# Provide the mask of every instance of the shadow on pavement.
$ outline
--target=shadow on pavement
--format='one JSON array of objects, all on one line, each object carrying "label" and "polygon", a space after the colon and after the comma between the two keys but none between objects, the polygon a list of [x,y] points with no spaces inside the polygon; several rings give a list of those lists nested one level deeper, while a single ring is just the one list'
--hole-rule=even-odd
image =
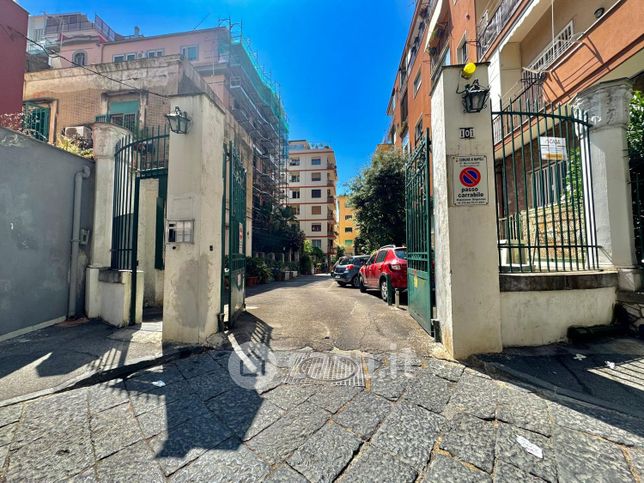
[{"label": "shadow on pavement", "polygon": [[326,274],[320,274],[318,275],[304,275],[288,281],[274,281],[266,284],[258,285],[246,289],[246,296],[248,297],[283,288],[301,287],[315,283],[330,280],[330,276]]},{"label": "shadow on pavement", "polygon": [[[644,341],[630,338],[617,338],[576,345],[560,344],[540,347],[509,349],[500,354],[479,355],[474,358],[476,364],[483,363],[486,372],[498,375],[520,385],[540,387],[542,395],[579,413],[583,413],[604,422],[644,437],[644,361]],[[598,405],[611,410],[607,411],[589,404]],[[615,411],[629,416],[621,417]],[[578,404],[569,397],[583,402]],[[569,417],[574,418],[572,412]]]},{"label": "shadow on pavement", "polygon": [[146,330],[148,325],[122,329],[115,328],[99,321],[69,321],[29,333],[19,337],[0,342],[0,402],[58,386],[87,373],[121,366],[129,360],[158,354],[161,350],[161,340],[160,333]]},{"label": "shadow on pavement", "polygon": [[[278,385],[282,377],[268,350],[271,339],[271,327],[246,312],[230,338],[230,350],[210,351],[133,375],[125,381],[130,401],[144,437],[149,439],[156,460],[167,477],[172,474],[179,480],[206,479],[220,478],[234,480],[243,476],[235,473],[225,474],[236,461],[243,461],[247,471],[258,471],[257,477],[268,472],[268,467],[241,443],[251,438],[281,417],[284,411],[263,398],[261,393]],[[198,458],[195,464],[185,465]]]}]

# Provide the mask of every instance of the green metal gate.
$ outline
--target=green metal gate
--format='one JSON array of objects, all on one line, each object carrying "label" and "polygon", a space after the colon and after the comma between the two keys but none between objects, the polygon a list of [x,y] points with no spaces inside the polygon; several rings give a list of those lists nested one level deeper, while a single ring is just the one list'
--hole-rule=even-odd
[{"label": "green metal gate", "polygon": [[429,159],[431,144],[428,129],[405,165],[406,225],[408,272],[408,300],[409,312],[420,325],[436,339],[440,339],[440,335],[432,323],[432,315],[435,304],[434,287],[432,237],[431,233],[433,212],[430,188],[431,184]]},{"label": "green metal gate", "polygon": [[155,268],[163,269],[163,257],[165,217],[165,200],[167,196],[167,175],[169,148],[169,134],[166,129],[157,128],[144,132],[143,137],[129,135],[117,142],[115,157],[111,265],[111,269],[131,271],[131,299],[129,318],[130,324],[135,324],[136,313],[138,250],[139,200],[141,179],[159,178],[159,192],[157,200],[157,215],[156,222],[157,228],[155,248]]},{"label": "green metal gate", "polygon": [[[246,230],[246,182],[247,174],[237,148],[230,142],[228,146],[224,145],[224,199],[222,205],[223,222],[222,231],[222,264],[224,268],[222,276],[221,321],[224,329],[230,329],[245,308]],[[228,233],[228,241],[226,244],[226,233]]]}]

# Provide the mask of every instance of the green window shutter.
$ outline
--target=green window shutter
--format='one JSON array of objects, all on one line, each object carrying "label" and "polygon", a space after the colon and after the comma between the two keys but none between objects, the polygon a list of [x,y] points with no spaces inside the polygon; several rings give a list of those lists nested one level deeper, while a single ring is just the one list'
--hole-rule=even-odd
[{"label": "green window shutter", "polygon": [[109,109],[108,114],[116,114],[114,113],[123,114],[136,114],[139,109],[139,102],[135,100],[134,101],[112,102],[109,103]]}]

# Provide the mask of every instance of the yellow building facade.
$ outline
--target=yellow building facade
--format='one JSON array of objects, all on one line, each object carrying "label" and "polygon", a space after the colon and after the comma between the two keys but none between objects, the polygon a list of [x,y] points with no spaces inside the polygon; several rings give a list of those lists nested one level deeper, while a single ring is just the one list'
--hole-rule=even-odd
[{"label": "yellow building facade", "polygon": [[354,240],[359,235],[359,231],[355,222],[355,215],[353,209],[348,204],[348,196],[342,195],[338,197],[338,211],[339,215],[338,226],[338,245],[344,248],[346,255],[356,255],[354,248]]}]

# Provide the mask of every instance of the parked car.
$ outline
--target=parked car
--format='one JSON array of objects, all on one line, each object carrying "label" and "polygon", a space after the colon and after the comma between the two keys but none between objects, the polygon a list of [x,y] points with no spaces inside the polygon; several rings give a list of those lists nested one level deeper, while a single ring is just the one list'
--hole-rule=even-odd
[{"label": "parked car", "polygon": [[341,258],[335,266],[331,276],[339,285],[344,287],[349,284],[356,288],[359,288],[359,270],[365,263],[369,259],[369,255],[363,255],[359,256],[349,256]]},{"label": "parked car", "polygon": [[386,274],[390,276],[391,282],[394,288],[403,291],[407,290],[407,269],[406,248],[393,245],[388,245],[381,248],[369,258],[365,264],[360,269],[360,274],[359,287],[362,292],[369,290],[380,290],[383,300],[387,301],[387,293]]}]

